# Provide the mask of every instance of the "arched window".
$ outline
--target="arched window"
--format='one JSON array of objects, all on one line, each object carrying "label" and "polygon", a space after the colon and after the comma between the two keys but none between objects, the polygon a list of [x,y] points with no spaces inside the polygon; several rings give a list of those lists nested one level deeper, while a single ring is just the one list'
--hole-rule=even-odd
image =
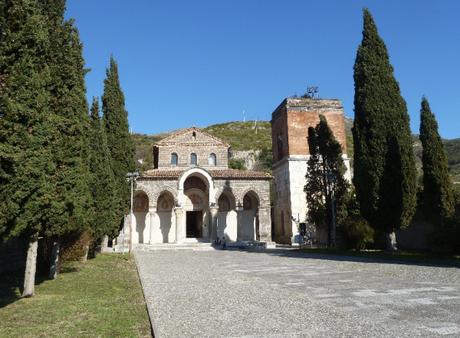
[{"label": "arched window", "polygon": [[196,140],[196,132],[193,132],[192,135],[192,139],[195,140]]},{"label": "arched window", "polygon": [[197,163],[197,155],[195,153],[191,153],[190,158],[190,163],[191,165],[195,165],[196,167]]},{"label": "arched window", "polygon": [[208,164],[211,166],[216,166],[217,164],[216,155],[217,154],[211,153],[208,158]]},{"label": "arched window", "polygon": [[171,165],[173,166],[177,166],[178,164],[178,157],[177,153],[172,153],[171,156]]}]

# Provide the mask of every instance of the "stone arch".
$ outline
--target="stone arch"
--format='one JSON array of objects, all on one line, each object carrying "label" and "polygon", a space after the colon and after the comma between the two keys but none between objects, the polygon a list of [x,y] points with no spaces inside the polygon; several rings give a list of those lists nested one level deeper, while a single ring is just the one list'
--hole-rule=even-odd
[{"label": "stone arch", "polygon": [[177,205],[178,197],[177,191],[176,191],[168,186],[162,186],[157,189],[154,190],[156,191],[152,194],[151,201],[152,205],[157,207],[157,203],[159,198],[163,193],[168,192],[172,197],[174,202],[174,206]]},{"label": "stone arch", "polygon": [[261,195],[261,193],[255,189],[253,188],[248,188],[244,190],[239,194],[238,195],[238,201],[242,207],[244,198],[247,194],[250,194],[250,196],[254,197],[257,201],[258,206],[260,206],[262,202]]},{"label": "stone arch", "polygon": [[227,189],[225,189],[221,191],[220,192],[217,199],[217,204],[219,208],[219,212],[227,212],[236,208],[236,199],[234,195],[231,190]]},{"label": "stone arch", "polygon": [[137,190],[134,192],[133,201],[133,210],[134,212],[138,212],[143,211],[148,212],[149,206],[149,199],[148,195],[145,191],[141,190]]},{"label": "stone arch", "polygon": [[216,203],[215,197],[215,193],[214,182],[209,172],[201,168],[191,168],[182,174],[178,181],[178,186],[179,194],[178,201],[182,206],[184,202],[184,184],[186,180],[190,177],[196,176],[202,179],[206,185],[208,190],[208,200],[211,205]]},{"label": "stone arch", "polygon": [[242,238],[244,240],[260,240],[259,221],[259,217],[260,197],[257,192],[252,189],[248,189],[243,195],[242,200],[242,214],[243,214],[241,226],[239,229],[239,238]]}]

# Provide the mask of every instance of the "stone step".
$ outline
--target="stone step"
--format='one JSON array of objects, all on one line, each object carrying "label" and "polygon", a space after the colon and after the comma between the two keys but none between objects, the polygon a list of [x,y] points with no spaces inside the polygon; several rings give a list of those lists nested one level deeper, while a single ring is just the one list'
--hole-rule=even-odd
[{"label": "stone step", "polygon": [[201,242],[193,242],[191,243],[169,243],[147,244],[136,244],[136,250],[148,251],[167,250],[183,250],[202,251],[215,250],[211,243]]}]

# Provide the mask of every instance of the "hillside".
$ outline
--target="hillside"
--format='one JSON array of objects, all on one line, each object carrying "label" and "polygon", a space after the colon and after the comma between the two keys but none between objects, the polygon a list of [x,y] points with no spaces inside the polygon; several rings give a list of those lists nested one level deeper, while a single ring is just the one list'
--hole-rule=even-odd
[{"label": "hillside", "polygon": [[220,138],[231,145],[233,150],[252,150],[271,149],[272,146],[271,141],[271,126],[269,121],[248,121],[246,122],[231,122],[214,125],[204,128],[205,131],[215,136]]},{"label": "hillside", "polygon": [[[264,149],[271,150],[271,129],[270,122],[266,121],[259,121],[256,123],[253,121],[245,122],[231,122],[213,125],[204,128],[205,131],[213,135],[222,139],[231,145],[234,153],[249,151],[257,152]],[[154,135],[132,134],[136,147],[135,159],[142,170],[149,169],[152,165],[152,147],[155,143],[170,133],[163,133]],[[455,182],[460,182],[460,138],[444,141],[445,148],[448,155],[449,162],[449,166]],[[352,123],[352,119],[346,117],[346,127],[349,158],[353,156],[352,135],[351,131]],[[421,169],[421,145],[418,136],[414,135],[414,149],[417,159],[417,166]]]}]

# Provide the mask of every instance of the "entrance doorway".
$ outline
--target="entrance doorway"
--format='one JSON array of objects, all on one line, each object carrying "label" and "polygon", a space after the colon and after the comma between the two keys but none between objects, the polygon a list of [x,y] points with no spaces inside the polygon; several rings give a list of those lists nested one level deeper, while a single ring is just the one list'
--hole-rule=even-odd
[{"label": "entrance doorway", "polygon": [[202,211],[187,211],[186,214],[186,237],[189,238],[201,238],[202,236]]}]

